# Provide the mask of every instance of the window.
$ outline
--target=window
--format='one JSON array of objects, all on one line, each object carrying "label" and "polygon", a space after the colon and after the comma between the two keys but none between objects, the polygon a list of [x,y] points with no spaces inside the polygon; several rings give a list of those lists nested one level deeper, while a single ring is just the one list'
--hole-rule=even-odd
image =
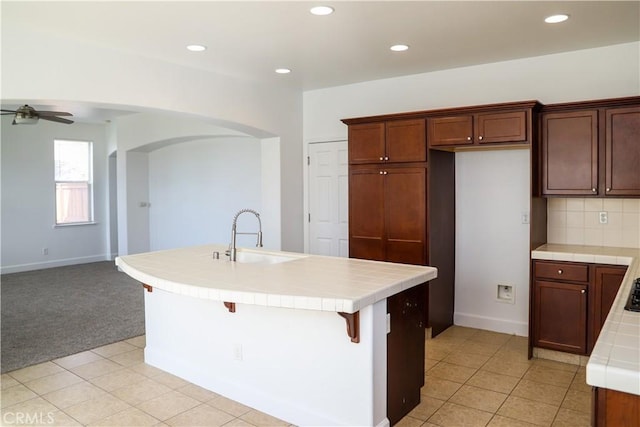
[{"label": "window", "polygon": [[55,181],[56,195],[56,225],[87,223],[93,222],[93,218],[92,153],[92,143],[85,141],[54,140]]}]

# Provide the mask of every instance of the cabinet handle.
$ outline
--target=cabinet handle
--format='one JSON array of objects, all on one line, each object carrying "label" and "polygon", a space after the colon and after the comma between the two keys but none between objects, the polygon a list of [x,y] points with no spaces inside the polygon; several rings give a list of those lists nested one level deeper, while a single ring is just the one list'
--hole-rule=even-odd
[{"label": "cabinet handle", "polygon": [[389,173],[386,171],[384,171],[383,174],[386,175]]},{"label": "cabinet handle", "polygon": [[606,192],[610,192],[611,190],[611,188],[606,188]]},{"label": "cabinet handle", "polygon": [[388,155],[387,157],[386,155],[384,158],[385,161],[388,161],[389,159]]},{"label": "cabinet handle", "polygon": [[471,141],[472,139],[471,135],[470,137],[469,135],[467,138],[467,141]]},{"label": "cabinet handle", "polygon": [[586,292],[583,288],[581,291],[581,294],[585,294]]},{"label": "cabinet handle", "polygon": [[563,270],[561,269],[559,269],[558,272],[559,275],[562,275],[563,274]]},{"label": "cabinet handle", "polygon": [[597,192],[597,189],[596,188],[592,188],[591,190],[593,193]]},{"label": "cabinet handle", "polygon": [[479,140],[483,140],[483,136],[479,136],[478,140],[479,138]]},{"label": "cabinet handle", "polygon": [[382,175],[385,173],[383,171],[379,171],[379,174]]},{"label": "cabinet handle", "polygon": [[381,156],[379,160],[382,161],[385,159],[382,157]]}]

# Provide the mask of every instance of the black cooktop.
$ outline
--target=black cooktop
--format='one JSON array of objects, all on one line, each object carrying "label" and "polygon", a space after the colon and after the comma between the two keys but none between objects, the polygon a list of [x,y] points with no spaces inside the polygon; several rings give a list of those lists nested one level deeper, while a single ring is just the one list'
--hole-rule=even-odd
[{"label": "black cooktop", "polygon": [[631,311],[640,312],[640,278],[636,278],[633,283],[629,297],[625,309]]}]

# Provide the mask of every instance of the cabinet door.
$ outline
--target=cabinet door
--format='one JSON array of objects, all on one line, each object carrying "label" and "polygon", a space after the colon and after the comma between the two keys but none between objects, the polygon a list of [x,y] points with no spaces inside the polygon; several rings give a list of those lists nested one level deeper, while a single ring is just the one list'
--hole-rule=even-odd
[{"label": "cabinet door", "polygon": [[477,140],[480,144],[497,143],[522,143],[527,142],[527,120],[525,111],[514,111],[516,112],[477,114]]},{"label": "cabinet door", "polygon": [[473,144],[473,115],[458,116],[431,118],[427,119],[428,127],[428,142],[429,146],[443,146],[466,145]]},{"label": "cabinet door", "polygon": [[413,120],[391,121],[386,123],[386,152],[385,161],[394,163],[401,162],[423,162],[427,160],[426,153],[425,119],[419,119]]},{"label": "cabinet door", "polygon": [[606,110],[605,188],[605,195],[631,196],[640,196],[640,107],[632,107]]},{"label": "cabinet door", "polygon": [[350,172],[349,189],[349,256],[353,258],[369,259],[383,261],[385,257],[384,242],[384,176],[378,168],[352,168]]},{"label": "cabinet door", "polygon": [[426,265],[426,168],[402,168],[386,168],[384,176],[385,182],[385,201],[386,261]]},{"label": "cabinet door", "polygon": [[557,282],[535,281],[534,298],[535,315],[534,326],[534,346],[580,354],[586,354],[587,346],[587,285],[583,285]]},{"label": "cabinet door", "polygon": [[592,318],[592,327],[590,347],[594,345],[610,310],[623,280],[627,267],[595,266],[594,283],[592,294],[592,300],[593,310],[591,314]]},{"label": "cabinet door", "polygon": [[598,134],[597,111],[593,110],[588,111],[555,113],[547,113],[542,116],[542,192],[546,195],[597,195],[598,181]]},{"label": "cabinet door", "polygon": [[420,403],[420,390],[424,383],[425,335],[424,333],[425,284],[406,290],[387,299],[387,312],[390,317],[390,331],[387,335],[387,415],[392,425],[396,423]]},{"label": "cabinet door", "polygon": [[385,152],[385,130],[384,123],[374,123],[370,124],[361,124],[348,126],[348,152],[350,164],[369,163],[379,163],[384,160]]}]

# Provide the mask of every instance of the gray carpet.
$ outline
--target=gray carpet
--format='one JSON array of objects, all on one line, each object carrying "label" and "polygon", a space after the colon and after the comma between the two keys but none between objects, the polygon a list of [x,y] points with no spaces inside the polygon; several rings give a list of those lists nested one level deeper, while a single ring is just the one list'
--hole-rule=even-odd
[{"label": "gray carpet", "polygon": [[108,261],[4,275],[0,276],[1,316],[1,372],[3,373],[144,334],[144,298],[141,284],[118,270],[113,261]]}]

